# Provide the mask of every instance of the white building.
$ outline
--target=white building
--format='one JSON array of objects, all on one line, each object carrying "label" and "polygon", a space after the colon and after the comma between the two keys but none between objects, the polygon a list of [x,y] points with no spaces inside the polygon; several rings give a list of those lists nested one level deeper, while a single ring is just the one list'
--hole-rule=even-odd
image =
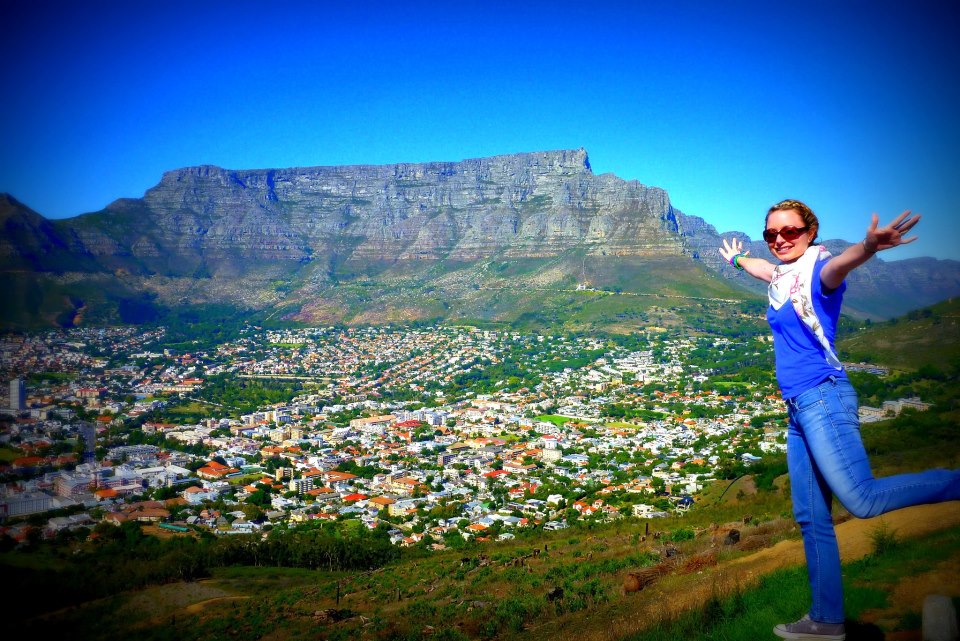
[{"label": "white building", "polygon": [[53,508],[52,497],[42,492],[24,492],[7,496],[0,500],[0,517],[4,518],[46,512]]},{"label": "white building", "polygon": [[15,411],[21,411],[26,409],[26,403],[25,384],[22,379],[17,378],[10,381],[9,408]]}]

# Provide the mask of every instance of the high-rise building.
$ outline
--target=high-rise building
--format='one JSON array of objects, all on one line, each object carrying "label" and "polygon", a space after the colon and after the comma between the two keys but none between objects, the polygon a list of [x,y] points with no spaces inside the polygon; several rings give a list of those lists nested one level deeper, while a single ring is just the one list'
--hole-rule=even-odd
[{"label": "high-rise building", "polygon": [[80,434],[84,443],[83,460],[84,463],[95,463],[96,431],[95,424],[88,422],[82,422],[80,425]]},{"label": "high-rise building", "polygon": [[26,403],[25,384],[22,379],[17,378],[10,381],[10,391],[9,404],[11,409],[15,411],[21,411],[26,409]]}]

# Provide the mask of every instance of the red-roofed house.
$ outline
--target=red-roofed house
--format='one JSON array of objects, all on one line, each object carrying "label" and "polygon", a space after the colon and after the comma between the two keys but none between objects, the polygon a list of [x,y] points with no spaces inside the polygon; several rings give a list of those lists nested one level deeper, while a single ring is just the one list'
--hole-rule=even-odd
[{"label": "red-roofed house", "polygon": [[385,496],[378,496],[370,499],[369,503],[374,505],[380,508],[380,509],[387,508],[392,504],[396,503],[396,500]]},{"label": "red-roofed house", "polygon": [[42,464],[46,460],[42,457],[36,456],[29,456],[27,457],[21,457],[13,460],[11,467],[14,469],[23,469],[36,467]]},{"label": "red-roofed house", "polygon": [[115,489],[109,488],[105,488],[94,491],[94,495],[97,501],[101,501],[116,498],[119,494]]},{"label": "red-roofed house", "polygon": [[340,490],[348,487],[357,476],[351,473],[342,472],[333,470],[325,472],[321,475],[327,485],[336,490]]},{"label": "red-roofed house", "polygon": [[238,472],[240,471],[234,468],[230,468],[215,461],[210,461],[203,467],[199,468],[196,472],[197,476],[205,479],[212,480],[220,479],[230,474]]},{"label": "red-roofed house", "polygon": [[600,510],[603,505],[603,500],[598,499],[590,503],[581,500],[573,503],[572,507],[585,516],[591,515]]}]

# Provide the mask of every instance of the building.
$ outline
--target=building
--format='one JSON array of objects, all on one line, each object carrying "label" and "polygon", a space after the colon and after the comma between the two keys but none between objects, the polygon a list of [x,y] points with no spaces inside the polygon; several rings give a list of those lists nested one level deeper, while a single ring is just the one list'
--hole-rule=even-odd
[{"label": "building", "polygon": [[314,481],[314,477],[307,477],[305,478],[291,479],[288,484],[289,490],[297,493],[298,494],[302,494],[314,489],[315,485]]},{"label": "building", "polygon": [[79,429],[80,435],[84,443],[83,462],[89,464],[95,462],[96,430],[96,426],[92,423],[84,421],[80,424]]},{"label": "building", "polygon": [[17,378],[10,381],[10,385],[9,408],[15,411],[21,411],[26,409],[26,401],[25,384],[22,379]]},{"label": "building", "polygon": [[352,419],[349,424],[350,428],[366,431],[386,428],[396,420],[396,416],[391,414]]},{"label": "building", "polygon": [[10,495],[0,500],[0,518],[4,518],[37,513],[45,512],[53,508],[53,502],[50,496],[42,492],[26,492]]},{"label": "building", "polygon": [[57,495],[65,497],[76,498],[84,495],[90,492],[91,487],[95,485],[95,480],[94,476],[80,473],[74,474],[62,473],[56,479],[54,483],[54,489]]},{"label": "building", "polygon": [[219,495],[217,491],[206,488],[192,486],[187,488],[181,493],[181,497],[185,499],[189,505],[198,505],[206,501],[212,501],[217,499]]}]

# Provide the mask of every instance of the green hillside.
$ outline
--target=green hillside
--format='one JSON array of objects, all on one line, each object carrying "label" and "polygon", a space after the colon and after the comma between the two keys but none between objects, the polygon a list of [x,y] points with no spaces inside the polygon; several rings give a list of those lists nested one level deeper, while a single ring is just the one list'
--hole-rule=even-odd
[{"label": "green hillside", "polygon": [[[477,262],[413,261],[338,265],[330,274],[312,265],[285,273],[248,274],[242,284],[216,280],[204,275],[186,279],[130,274],[89,274],[77,282],[42,273],[8,274],[16,302],[0,312],[0,325],[14,330],[40,327],[165,321],[185,305],[223,307],[217,297],[228,291],[242,300],[230,303],[250,319],[308,325],[346,324],[363,325],[425,321],[499,325],[521,329],[553,328],[574,331],[632,332],[640,322],[677,326],[685,310],[725,306],[758,298],[734,287],[686,257],[626,257],[585,255],[584,250],[573,250],[547,258],[511,258],[503,256]],[[706,317],[717,317],[713,310]]]},{"label": "green hillside", "polygon": [[838,346],[845,361],[868,362],[900,369],[917,369],[925,366],[947,371],[960,369],[960,299],[950,299],[934,306],[912,312],[905,316],[885,322],[869,325],[840,341]]},{"label": "green hillside", "polygon": [[712,319],[740,316],[744,302],[757,300],[750,294],[733,288],[695,263],[682,257],[653,258],[585,256],[582,251],[571,251],[560,256],[542,259],[500,259],[464,264],[437,263],[414,269],[407,262],[375,271],[343,273],[335,283],[294,284],[277,311],[263,313],[266,317],[307,324],[375,324],[418,321],[441,321],[536,330],[550,328],[554,330],[632,332],[640,325],[687,326],[685,319],[710,325]]}]

